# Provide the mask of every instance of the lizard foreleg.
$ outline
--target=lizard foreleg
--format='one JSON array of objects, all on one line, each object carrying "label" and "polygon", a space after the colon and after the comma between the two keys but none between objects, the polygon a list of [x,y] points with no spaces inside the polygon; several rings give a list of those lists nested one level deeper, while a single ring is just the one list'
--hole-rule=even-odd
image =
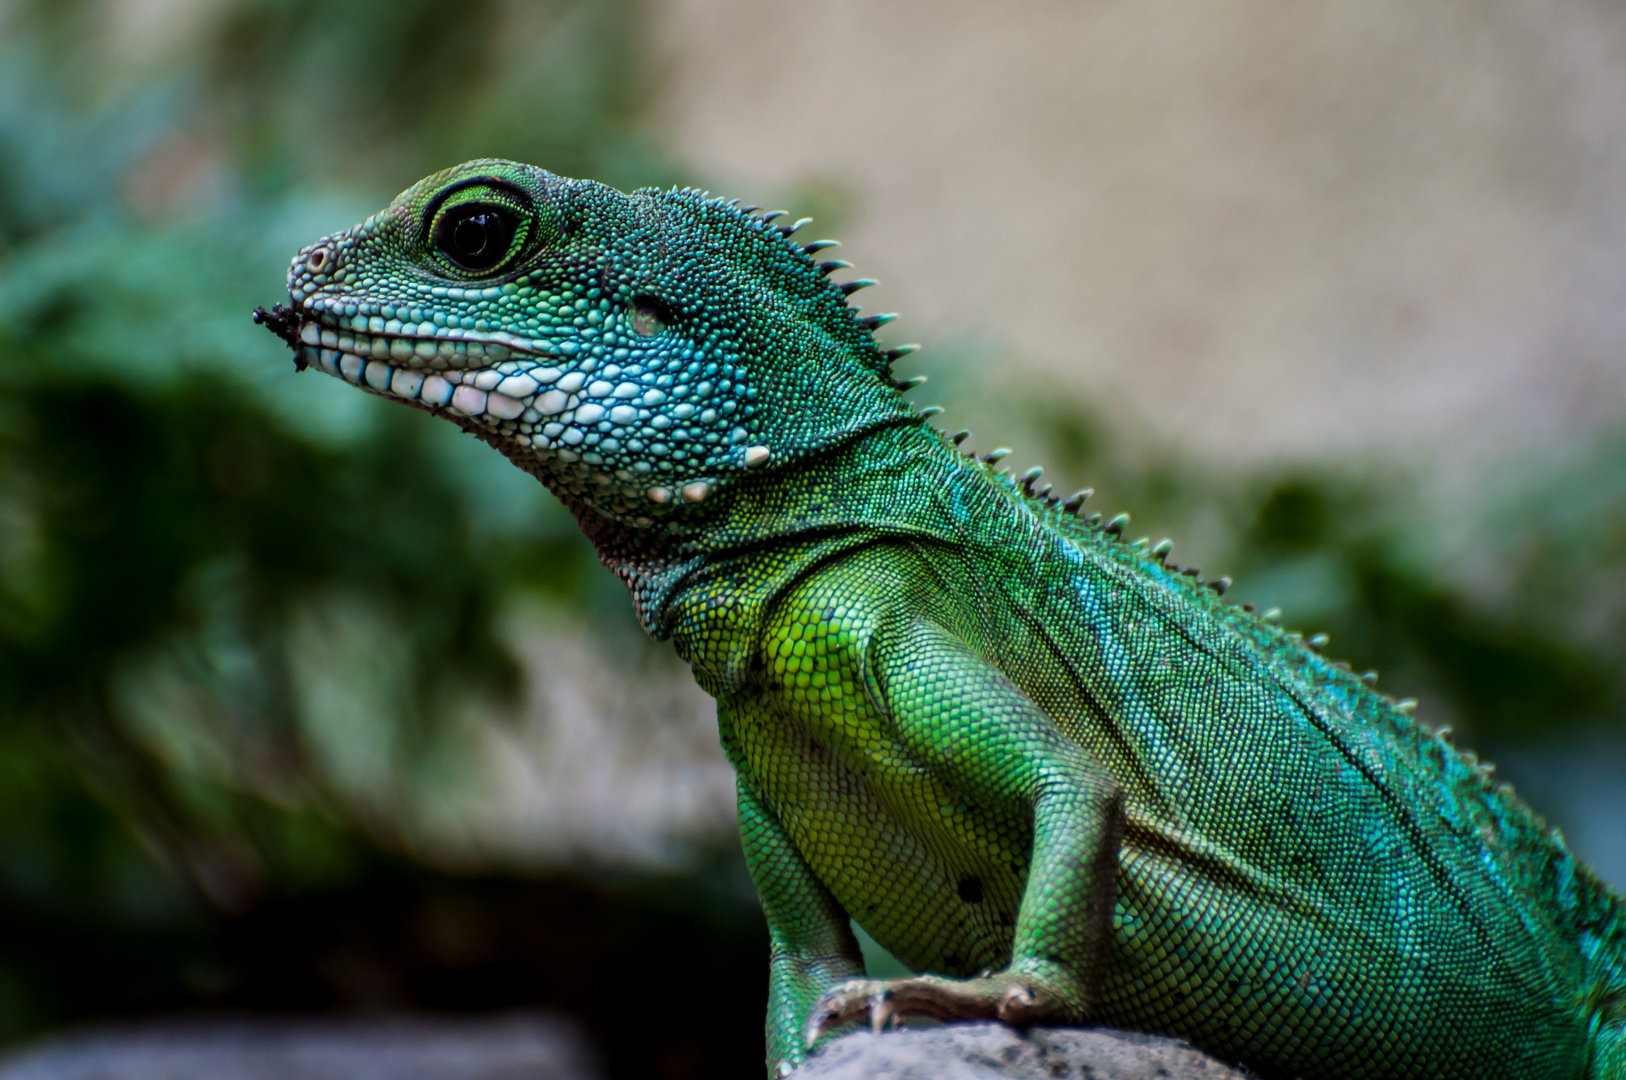
[{"label": "lizard foreleg", "polygon": [[1020,1025],[1040,1020],[1081,1021],[1088,1013],[1110,935],[1122,817],[1122,793],[1111,775],[1068,738],[1006,677],[947,630],[919,620],[895,632],[881,631],[873,645],[886,703],[900,741],[918,762],[971,799],[990,805],[1020,808],[1031,814],[1033,829],[1031,864],[1017,920],[1009,966],[1001,972],[966,980],[927,976],[889,981],[855,980],[826,992],[809,1014],[804,1033],[809,1045],[833,1026],[868,1017],[878,1025],[891,1016],[923,1015],[944,1019],[993,1018]]},{"label": "lizard foreleg", "polygon": [[769,1001],[766,1020],[767,1058],[770,1075],[782,1075],[803,1059],[806,1050],[798,1038],[801,1022],[820,995],[830,988],[863,974],[863,960],[846,914],[793,846],[777,819],[765,809],[743,780],[738,786],[738,819],[746,860],[761,900],[770,933]]}]

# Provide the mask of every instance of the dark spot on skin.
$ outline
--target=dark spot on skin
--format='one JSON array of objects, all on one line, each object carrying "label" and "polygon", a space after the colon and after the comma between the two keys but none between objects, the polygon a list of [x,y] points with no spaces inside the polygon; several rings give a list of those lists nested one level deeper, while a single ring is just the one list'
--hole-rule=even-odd
[{"label": "dark spot on skin", "polygon": [[294,352],[296,370],[302,371],[309,365],[305,362],[300,333],[301,321],[294,310],[285,305],[277,303],[269,311],[262,307],[256,307],[252,314],[254,323],[265,327],[284,341]]},{"label": "dark spot on skin", "polygon": [[945,965],[950,969],[958,969],[961,964],[961,958],[955,955],[949,955],[945,957]]},{"label": "dark spot on skin", "polygon": [[975,876],[969,876],[960,880],[957,886],[957,892],[961,899],[968,903],[980,903],[983,898],[983,888],[980,879]]}]

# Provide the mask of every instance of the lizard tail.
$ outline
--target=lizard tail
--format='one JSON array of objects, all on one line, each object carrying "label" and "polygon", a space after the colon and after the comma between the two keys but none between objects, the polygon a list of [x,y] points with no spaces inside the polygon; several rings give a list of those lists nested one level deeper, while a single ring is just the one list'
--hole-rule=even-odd
[{"label": "lizard tail", "polygon": [[1572,916],[1577,919],[1583,951],[1587,956],[1586,997],[1590,1039],[1586,1080],[1626,1080],[1626,898],[1612,890],[1588,868],[1576,862],[1575,867]]},{"label": "lizard tail", "polygon": [[1594,1034],[1592,1049],[1592,1065],[1587,1075],[1589,1080],[1626,1080],[1626,1020],[1601,1027]]},{"label": "lizard tail", "polygon": [[[1592,1043],[1592,1066],[1587,1072],[1587,1080],[1626,1080],[1626,954],[1610,957],[1593,996]],[[1626,924],[1616,924],[1613,944],[1626,946]]]}]

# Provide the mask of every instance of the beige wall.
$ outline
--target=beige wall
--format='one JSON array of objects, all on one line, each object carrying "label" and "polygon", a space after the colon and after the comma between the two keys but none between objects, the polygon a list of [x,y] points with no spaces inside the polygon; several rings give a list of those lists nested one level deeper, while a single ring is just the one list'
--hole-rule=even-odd
[{"label": "beige wall", "polygon": [[663,0],[652,6],[667,70],[659,121],[674,147],[716,191],[780,204],[820,185],[852,194],[842,253],[884,284],[863,294],[866,310],[901,310],[898,339],[941,343],[972,332],[1001,343],[1068,391],[1096,398],[1151,434],[1229,457],[1302,456],[1379,447],[1431,470],[1475,475],[1504,455],[1620,423],[1626,412],[1626,8],[1607,0],[1265,0],[1201,3],[1188,0]]}]

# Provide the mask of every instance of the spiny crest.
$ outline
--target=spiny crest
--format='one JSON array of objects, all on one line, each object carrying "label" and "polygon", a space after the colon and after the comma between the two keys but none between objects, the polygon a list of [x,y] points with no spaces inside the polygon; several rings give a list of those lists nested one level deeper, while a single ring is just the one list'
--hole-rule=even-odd
[{"label": "spiny crest", "polygon": [[[1121,542],[1131,519],[1127,512],[1104,520],[1103,513],[1084,514],[1085,502],[1095,493],[1093,488],[1083,488],[1064,499],[1053,493],[1053,484],[1035,489],[1045,470],[1038,465],[1017,476],[998,465],[1013,452],[1009,447],[998,447],[982,455],[966,452],[988,476],[1005,486],[1049,525],[1069,537],[1094,536]],[[1177,581],[1185,579],[1191,589],[1211,592],[1215,598],[1222,597],[1234,583],[1228,575],[1204,580],[1196,567],[1182,567],[1168,560],[1174,543],[1166,537],[1153,544],[1148,536],[1125,545],[1128,554],[1159,566]],[[1252,619],[1253,625],[1317,656],[1331,643],[1325,632],[1308,635],[1282,629],[1278,624],[1282,612],[1276,607],[1259,614],[1251,602],[1243,602],[1235,608]],[[1377,671],[1354,672],[1346,661],[1319,661],[1370,690],[1378,679]],[[1416,701],[1397,702],[1385,695],[1377,696],[1391,711],[1402,716],[1410,711]],[[968,428],[943,437],[957,449],[973,434]],[[925,416],[940,411],[935,408],[922,411]]]},{"label": "spiny crest", "polygon": [[[893,313],[865,317],[847,300],[852,294],[875,283],[871,278],[838,283],[828,280],[834,271],[852,267],[846,260],[817,260],[816,255],[840,243],[829,238],[800,244],[790,238],[813,219],[802,218],[789,225],[774,224],[787,212],[740,205],[740,200],[719,199],[692,187],[670,193],[688,197],[695,205],[768,239],[771,250],[783,251],[792,266],[812,271],[830,292],[839,297],[853,324],[868,335],[897,318]],[[1084,514],[1084,505],[1094,491],[1087,487],[1064,499],[1052,494],[1053,484],[1034,490],[1044,468],[1035,466],[1018,477],[997,466],[1013,451],[1003,446],[979,456],[983,471],[1001,482],[1054,527],[1070,537],[1094,535],[1120,543],[1131,518],[1123,512],[1105,521],[1103,513]],[[1204,581],[1196,567],[1181,567],[1167,560],[1174,544],[1167,537],[1152,545],[1149,536],[1127,545],[1128,551],[1178,578],[1188,579],[1191,589],[1211,592],[1215,598],[1224,596],[1234,582],[1226,575]],[[1331,641],[1325,633],[1308,636],[1282,630],[1277,624],[1279,608],[1258,615],[1252,603],[1237,606],[1260,627],[1280,635],[1316,655]],[[888,350],[881,349],[869,339],[884,375],[895,361],[916,351],[920,346],[911,344]],[[1376,680],[1377,672],[1351,673],[1348,663],[1335,662],[1331,665],[1369,688]],[[925,375],[890,382],[901,394],[925,383]],[[971,436],[970,430],[962,430],[947,438],[956,448]],[[1393,710],[1403,715],[1409,703],[1385,699]],[[942,412],[938,406],[918,410],[923,420]]]},{"label": "spiny crest", "polygon": [[[664,194],[667,199],[684,203],[710,223],[733,225],[765,240],[764,250],[784,256],[783,268],[790,272],[788,280],[802,279],[820,294],[835,300],[855,328],[860,331],[866,356],[879,376],[887,377],[894,362],[920,349],[917,343],[882,349],[873,334],[899,317],[895,312],[865,316],[849,297],[863,289],[878,284],[877,279],[859,278],[839,283],[830,278],[837,270],[850,269],[853,264],[843,259],[819,260],[817,254],[839,245],[839,241],[825,238],[802,243],[791,238],[814,219],[806,216],[784,225],[775,223],[789,213],[782,210],[763,211],[757,206],[740,206],[740,199],[723,199],[695,187],[673,188]],[[901,392],[925,380],[923,376],[909,384],[893,383]]]}]

